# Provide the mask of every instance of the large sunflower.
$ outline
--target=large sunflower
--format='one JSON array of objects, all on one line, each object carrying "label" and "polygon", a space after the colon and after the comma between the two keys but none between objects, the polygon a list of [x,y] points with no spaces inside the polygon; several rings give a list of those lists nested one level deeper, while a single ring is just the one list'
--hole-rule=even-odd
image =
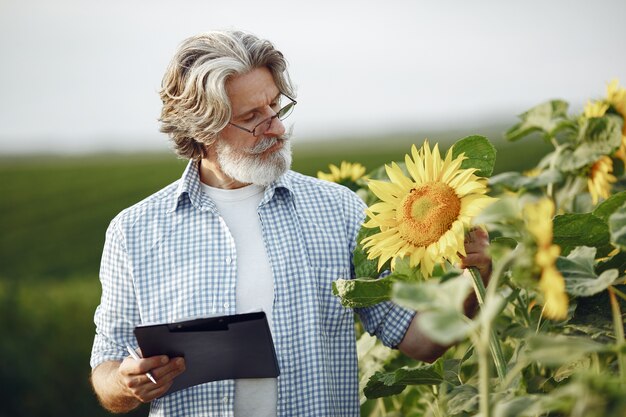
[{"label": "large sunflower", "polygon": [[380,227],[380,232],[367,237],[361,241],[368,253],[368,259],[379,258],[378,265],[379,270],[390,258],[392,271],[397,259],[410,255],[410,266],[420,265],[421,273],[426,277],[431,276],[435,264],[446,261],[459,262],[459,254],[465,255],[464,242],[464,233],[472,218],[494,200],[486,194],[486,179],[476,176],[476,169],[460,169],[461,163],[466,157],[462,154],[453,159],[452,148],[446,153],[445,160],[441,158],[437,143],[431,151],[427,140],[420,150],[413,145],[410,156],[405,155],[405,163],[410,177],[406,176],[400,167],[394,163],[390,166],[385,166],[390,182],[374,180],[367,181],[369,188],[381,201],[372,205],[366,211],[369,218],[364,227],[373,228]]},{"label": "large sunflower", "polygon": [[524,215],[528,230],[533,237],[537,247],[535,261],[542,271],[539,283],[539,287],[544,299],[544,316],[553,319],[564,319],[567,314],[569,300],[565,290],[565,283],[562,275],[554,265],[560,253],[560,246],[552,244],[553,234],[552,220],[555,210],[554,203],[549,199],[543,199],[534,203],[530,203],[524,206]]}]

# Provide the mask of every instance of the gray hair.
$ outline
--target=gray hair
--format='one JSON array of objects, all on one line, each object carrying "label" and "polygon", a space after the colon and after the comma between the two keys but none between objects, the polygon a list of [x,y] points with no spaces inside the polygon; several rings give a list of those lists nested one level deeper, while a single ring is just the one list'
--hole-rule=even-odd
[{"label": "gray hair", "polygon": [[198,160],[206,156],[206,150],[217,138],[220,131],[226,127],[231,117],[231,104],[226,91],[226,83],[230,77],[245,74],[257,68],[265,67],[269,69],[280,92],[295,99],[295,92],[287,71],[287,63],[282,53],[276,49],[271,42],[240,31],[213,31],[190,37],[182,42],[171,61],[162,80],[160,95],[163,104],[160,120],[161,124],[160,131],[169,135],[173,142],[175,152],[182,158]]}]

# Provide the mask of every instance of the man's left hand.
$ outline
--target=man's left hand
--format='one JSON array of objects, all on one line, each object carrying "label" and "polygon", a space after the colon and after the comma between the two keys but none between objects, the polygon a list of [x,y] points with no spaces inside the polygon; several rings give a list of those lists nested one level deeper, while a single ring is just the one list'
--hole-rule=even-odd
[{"label": "man's left hand", "polygon": [[492,271],[492,262],[490,257],[486,252],[489,245],[489,237],[487,232],[480,228],[473,228],[465,236],[464,247],[465,245],[466,256],[461,256],[461,262],[460,267],[464,269],[471,267],[476,267],[480,273],[484,282],[487,283]]}]

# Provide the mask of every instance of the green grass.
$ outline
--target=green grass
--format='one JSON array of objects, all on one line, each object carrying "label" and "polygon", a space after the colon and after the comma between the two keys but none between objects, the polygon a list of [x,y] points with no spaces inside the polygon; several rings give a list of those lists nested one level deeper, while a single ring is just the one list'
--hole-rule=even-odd
[{"label": "green grass", "polygon": [[[99,406],[88,384],[90,350],[94,332],[93,313],[101,295],[97,277],[106,226],[118,212],[179,178],[186,163],[170,155],[99,155],[79,157],[36,157],[0,160],[0,287],[0,327],[4,332],[0,346],[0,416],[108,416]],[[361,143],[350,141],[325,143],[321,145],[299,145],[294,148],[294,170],[314,176],[318,170],[326,171],[329,163],[339,164],[343,160],[362,163],[370,170],[393,160],[401,160],[416,137],[396,137]],[[524,143],[506,144],[496,141],[499,150],[496,172],[531,168],[547,150],[538,140],[531,145]],[[134,415],[147,415],[145,408]]]}]

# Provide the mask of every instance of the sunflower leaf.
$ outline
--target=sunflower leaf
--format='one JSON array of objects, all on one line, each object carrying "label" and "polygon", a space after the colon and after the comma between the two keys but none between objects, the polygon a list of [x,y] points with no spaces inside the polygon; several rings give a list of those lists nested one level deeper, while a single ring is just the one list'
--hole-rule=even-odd
[{"label": "sunflower leaf", "polygon": [[[361,227],[356,239],[357,244],[353,252],[353,264],[355,268],[355,274],[359,277],[365,277],[376,278],[380,275],[378,267],[378,259],[368,259],[368,255],[361,243],[363,239],[369,236],[380,232],[380,227],[373,228]],[[385,270],[389,268],[389,260],[380,270]]]},{"label": "sunflower leaf", "polygon": [[368,382],[364,390],[366,397],[370,399],[384,397],[397,394],[403,391],[407,385],[437,385],[443,382],[443,377],[436,370],[436,365],[432,364],[413,368],[404,367],[391,372],[378,372],[373,375]]},{"label": "sunflower leaf", "polygon": [[619,274],[617,269],[610,269],[603,272],[598,276],[594,269],[594,265],[596,248],[583,246],[575,248],[567,257],[558,257],[556,264],[565,281],[566,291],[570,294],[575,296],[588,297],[603,291],[609,286],[618,278]]},{"label": "sunflower leaf", "polygon": [[535,335],[528,338],[524,357],[533,362],[536,361],[547,366],[558,366],[575,361],[588,354],[596,352],[603,352],[610,351],[612,347],[601,344],[588,338],[551,334],[551,335],[546,334],[542,335]]},{"label": "sunflower leaf", "polygon": [[567,213],[569,214],[557,215],[553,221],[553,242],[561,247],[562,254],[566,255],[571,251],[578,246],[585,246],[606,249],[610,237],[608,225],[601,219],[590,213]]},{"label": "sunflower leaf", "polygon": [[449,279],[441,283],[434,279],[413,283],[399,282],[393,286],[392,295],[393,301],[407,308],[416,310],[421,312],[431,310],[450,310],[463,312],[463,304],[472,287],[471,281],[465,276],[460,276],[456,278]]},{"label": "sunflower leaf", "polygon": [[445,310],[433,311],[420,312],[417,317],[417,321],[420,328],[428,337],[437,343],[444,345],[455,343],[465,339],[476,326],[476,322],[470,321],[461,313],[457,311]]},{"label": "sunflower leaf", "polygon": [[449,415],[458,415],[462,413],[475,413],[477,410],[479,402],[478,390],[473,386],[469,384],[463,384],[452,389],[446,394],[448,398],[447,409]]},{"label": "sunflower leaf", "polygon": [[489,183],[490,186],[500,186],[513,191],[517,191],[522,189],[531,190],[553,184],[563,182],[563,176],[559,170],[544,170],[539,175],[532,177],[525,176],[517,172],[507,172],[499,174],[490,178]]},{"label": "sunflower leaf", "polygon": [[395,263],[394,273],[393,274],[394,276],[398,275],[402,276],[397,280],[402,281],[420,281],[425,280],[419,268],[413,267],[410,266],[410,257],[402,257],[404,258],[397,259]]},{"label": "sunflower leaf", "polygon": [[410,283],[399,282],[394,285],[392,291],[392,300],[402,306],[419,311],[417,319],[423,332],[436,342],[443,344],[447,344],[464,339],[473,328],[474,324],[465,317],[463,310],[463,304],[471,289],[471,282],[465,275],[442,282],[437,282],[434,278],[424,282]]},{"label": "sunflower leaf", "polygon": [[609,228],[611,235],[611,241],[625,251],[626,247],[626,204],[624,204],[610,215],[608,220]]},{"label": "sunflower leaf", "polygon": [[522,138],[534,132],[542,132],[546,138],[554,135],[556,131],[567,125],[565,122],[567,117],[568,103],[561,100],[552,100],[535,106],[519,116],[521,121],[506,132],[505,136],[507,140],[514,141]]},{"label": "sunflower leaf", "polygon": [[461,169],[476,168],[477,170],[476,175],[483,177],[488,177],[492,174],[496,158],[496,150],[486,137],[477,135],[472,135],[459,140],[453,146],[453,159],[464,153],[466,158],[461,165]]},{"label": "sunflower leaf", "polygon": [[601,203],[593,210],[592,214],[600,218],[606,222],[608,222],[610,216],[617,210],[626,203],[626,191],[623,191],[610,196],[607,200],[606,200]]},{"label": "sunflower leaf", "polygon": [[360,278],[347,280],[343,279],[336,280],[332,284],[332,289],[333,295],[339,297],[342,305],[348,308],[355,308],[368,307],[389,300],[391,295],[391,290],[394,280],[393,276],[389,276],[380,279]]},{"label": "sunflower leaf", "polygon": [[583,119],[581,128],[579,130],[576,148],[573,150],[566,150],[561,154],[557,163],[560,168],[566,172],[582,168],[593,163],[603,156],[610,154],[620,146],[622,134],[621,131],[621,118],[613,115],[607,115],[603,117]]}]

